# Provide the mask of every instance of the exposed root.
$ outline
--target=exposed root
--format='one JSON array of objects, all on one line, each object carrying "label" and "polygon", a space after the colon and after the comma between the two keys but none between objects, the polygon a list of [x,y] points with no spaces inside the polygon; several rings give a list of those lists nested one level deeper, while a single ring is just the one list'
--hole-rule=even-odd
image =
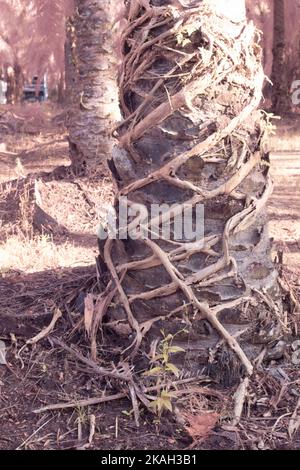
[{"label": "exposed root", "polygon": [[133,314],[131,309],[130,304],[124,290],[123,289],[121,283],[114,265],[112,261],[111,256],[112,240],[108,240],[105,246],[104,253],[104,259],[115,283],[119,293],[120,299],[126,311],[129,324],[136,333],[136,337],[134,349],[131,356],[134,356],[138,350],[142,340],[142,336],[139,325]]},{"label": "exposed root", "polygon": [[54,312],[53,317],[49,325],[45,328],[42,331],[32,338],[26,341],[25,345],[20,349],[17,355],[18,358],[21,359],[21,353],[27,346],[36,344],[37,343],[41,340],[47,337],[53,330],[54,329],[57,322],[62,316],[62,312],[57,307]]},{"label": "exposed root", "polygon": [[239,345],[235,338],[230,335],[218,319],[215,311],[206,304],[200,302],[195,295],[193,291],[183,280],[179,278],[173,266],[168,259],[164,251],[151,240],[145,240],[145,242],[161,260],[162,264],[170,275],[176,285],[177,284],[178,288],[182,290],[186,296],[188,301],[197,309],[201,316],[203,318],[207,319],[212,325],[226,341],[231,349],[236,353],[245,367],[248,375],[252,375],[253,371],[253,366]]}]

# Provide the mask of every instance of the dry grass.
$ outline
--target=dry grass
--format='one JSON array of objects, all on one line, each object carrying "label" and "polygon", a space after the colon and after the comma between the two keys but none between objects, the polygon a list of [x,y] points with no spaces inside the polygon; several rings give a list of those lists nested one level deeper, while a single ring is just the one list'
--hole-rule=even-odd
[{"label": "dry grass", "polygon": [[[0,197],[0,275],[12,271],[20,271],[30,273],[82,266],[94,265],[97,252],[96,227],[98,222],[97,218],[83,196],[83,192],[96,203],[111,198],[111,183],[104,178],[95,190],[82,182],[85,190],[80,190],[77,183],[56,181],[48,184],[49,188],[46,195],[42,191],[46,211],[60,224],[67,225],[66,235],[61,235],[53,231],[53,237],[42,232],[42,227],[34,228],[33,219],[35,211],[33,188],[34,177],[24,177],[29,173],[49,172],[58,166],[69,165],[68,151],[64,149],[65,129],[60,117],[61,109],[48,104],[17,107],[0,106],[0,123],[5,121],[8,125],[2,141],[0,136],[0,149],[8,156],[0,162]],[[15,166],[19,159],[19,172]],[[72,188],[72,195],[66,190]],[[81,232],[83,237],[81,244],[80,239]],[[44,183],[43,190],[48,186]],[[21,154],[21,159],[15,157]]]},{"label": "dry grass", "polygon": [[273,123],[276,127],[276,134],[271,137],[268,144],[268,147],[271,152],[291,152],[300,150],[300,130],[299,119],[295,117],[285,117],[278,120],[273,121]]},{"label": "dry grass", "polygon": [[95,258],[94,254],[90,249],[82,247],[76,247],[74,244],[66,242],[60,245],[56,245],[48,235],[41,235],[31,238],[25,237],[21,234],[12,236],[0,245],[0,273],[2,274],[12,270],[18,270],[29,273],[38,272],[50,269],[54,269],[62,267],[75,267],[93,264]]}]

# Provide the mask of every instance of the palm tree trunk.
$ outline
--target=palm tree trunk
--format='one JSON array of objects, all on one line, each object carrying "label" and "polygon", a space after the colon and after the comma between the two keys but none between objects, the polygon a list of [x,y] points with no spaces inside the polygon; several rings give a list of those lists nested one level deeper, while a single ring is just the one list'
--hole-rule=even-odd
[{"label": "palm tree trunk", "polygon": [[76,41],[74,23],[74,17],[68,17],[66,23],[66,36],[64,52],[65,52],[65,103],[69,105],[75,102],[75,96],[76,85],[78,77],[76,61],[76,51],[75,47]]},{"label": "palm tree trunk", "polygon": [[[199,367],[199,349],[204,355],[204,363],[208,361],[208,348],[214,348],[220,337],[224,340],[223,347],[215,349],[214,370],[220,371],[225,382],[238,380],[243,372],[252,373],[251,360],[256,353],[253,344],[253,320],[258,322],[270,314],[269,296],[276,294],[276,273],[271,262],[269,241],[264,207],[272,187],[268,172],[268,157],[261,149],[265,123],[257,109],[260,102],[264,76],[261,64],[261,52],[256,43],[253,25],[245,26],[245,1],[211,0],[205,2],[149,0],[127,1],[127,27],[122,36],[124,56],[119,80],[120,100],[123,122],[118,128],[118,146],[114,149],[112,161],[118,186],[116,209],[123,207],[125,195],[130,207],[138,212],[147,209],[149,217],[133,238],[106,241],[103,256],[117,288],[118,320],[128,322],[131,332],[127,352],[134,358],[142,341],[150,341],[160,335],[161,328],[180,339]],[[192,208],[192,217],[195,224],[196,206],[204,209],[203,236],[189,237],[177,241],[175,234],[175,215]],[[161,236],[152,239],[150,229],[167,221],[171,217],[171,239]],[[164,207],[164,215],[157,216],[150,210],[163,204],[173,206],[172,211]],[[116,308],[109,310],[111,316],[116,319]],[[132,227],[133,212],[131,218],[126,228]],[[143,240],[145,231],[149,237]]]},{"label": "palm tree trunk", "polygon": [[16,62],[13,67],[8,67],[7,78],[8,87],[7,92],[7,102],[10,104],[15,104],[20,102],[23,94],[24,77],[23,76],[21,66]]},{"label": "palm tree trunk", "polygon": [[289,95],[289,88],[285,69],[286,65],[286,42],[285,7],[285,2],[282,0],[274,0],[274,33],[273,56],[273,69],[272,73],[273,91],[273,100],[272,98],[274,112],[281,114],[287,111],[290,102]]},{"label": "palm tree trunk", "polygon": [[75,19],[76,53],[76,58],[78,70],[78,79],[76,89],[76,103],[71,112],[69,124],[70,151],[74,169],[81,172],[87,172],[90,176],[97,173],[111,151],[111,131],[115,122],[120,119],[116,81],[117,67],[114,45],[114,23],[118,4],[117,0],[76,0],[77,13]]}]

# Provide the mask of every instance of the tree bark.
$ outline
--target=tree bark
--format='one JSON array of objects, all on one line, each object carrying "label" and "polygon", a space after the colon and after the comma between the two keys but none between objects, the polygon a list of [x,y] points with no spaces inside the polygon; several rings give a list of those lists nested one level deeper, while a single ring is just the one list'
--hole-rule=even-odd
[{"label": "tree bark", "polygon": [[[216,348],[212,362],[225,383],[239,380],[241,374],[252,373],[251,361],[255,355],[253,324],[268,316],[270,307],[262,295],[264,289],[270,297],[276,294],[276,273],[272,264],[264,206],[272,187],[268,172],[268,157],[261,149],[265,123],[257,108],[260,102],[264,76],[261,65],[261,52],[255,41],[255,31],[252,25],[245,26],[245,1],[230,1],[182,2],[155,0],[149,1],[127,1],[128,26],[122,36],[124,56],[119,80],[120,98],[123,121],[118,128],[118,144],[113,150],[112,165],[119,189],[116,206],[117,211],[126,195],[130,206],[143,207],[150,213],[151,205],[173,205],[171,239],[166,241],[160,233],[159,239],[143,238],[141,224],[135,239],[107,240],[102,255],[118,290],[118,296],[115,302],[120,307],[108,310],[111,320],[127,321],[131,334],[126,352],[135,357],[142,342],[157,338],[161,328],[181,339],[187,352],[196,351],[194,361],[199,362],[199,349],[204,350],[208,361],[208,347],[214,348],[220,337],[225,341],[221,348]],[[177,242],[174,232],[174,214],[188,207],[195,209],[197,204],[204,205],[204,232],[201,242],[188,239]],[[168,213],[144,222],[147,232],[153,221],[161,223],[168,218]],[[236,336],[241,336],[239,346]]]},{"label": "tree bark", "polygon": [[285,113],[290,107],[289,84],[289,80],[287,79],[285,67],[286,67],[286,35],[285,12],[285,5],[283,0],[274,0],[274,33],[273,56],[273,68],[271,77],[273,84],[273,90],[272,105],[273,111],[280,114]]},{"label": "tree bark", "polygon": [[15,104],[15,80],[14,69],[11,67],[9,67],[6,73],[7,91],[6,95],[8,104]]},{"label": "tree bark", "polygon": [[264,97],[273,102],[273,111],[277,114],[283,114],[293,111],[291,95],[291,86],[294,81],[298,80],[300,68],[300,35],[299,31],[300,11],[300,0],[247,0],[247,9],[248,17],[254,20],[255,24],[263,34],[262,41],[264,56],[264,67],[266,75],[272,80],[273,84],[267,83],[264,90]]},{"label": "tree bark", "polygon": [[63,73],[61,73],[58,81],[57,90],[57,103],[60,105],[64,104],[66,102],[65,97],[66,99],[65,81],[65,74]]},{"label": "tree bark", "polygon": [[65,53],[65,102],[68,106],[75,102],[75,95],[76,85],[78,78],[78,74],[76,60],[76,41],[74,23],[74,17],[69,17],[66,22],[66,30]]},{"label": "tree bark", "polygon": [[116,82],[117,74],[117,61],[114,44],[115,33],[114,29],[116,13],[119,9],[117,0],[76,0],[77,13],[75,19],[76,57],[78,72],[78,78],[76,86],[76,102],[71,112],[69,127],[70,151],[74,169],[78,172],[86,172],[91,176],[97,173],[111,152],[112,144],[112,139],[111,135],[113,126],[120,118],[118,99],[118,91]]},{"label": "tree bark", "polygon": [[14,63],[14,67],[9,67],[9,71],[7,73],[7,81],[8,85],[7,94],[7,102],[10,104],[15,104],[20,102],[22,98],[23,94],[24,79],[21,67],[18,63]]}]

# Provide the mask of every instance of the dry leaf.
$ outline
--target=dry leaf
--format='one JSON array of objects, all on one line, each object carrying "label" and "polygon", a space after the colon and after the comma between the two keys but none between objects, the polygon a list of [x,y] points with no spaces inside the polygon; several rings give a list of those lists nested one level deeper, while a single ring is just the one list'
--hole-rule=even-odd
[{"label": "dry leaf", "polygon": [[192,437],[194,441],[203,439],[207,437],[213,429],[218,421],[219,417],[218,413],[208,413],[201,415],[188,415],[190,416],[184,415],[190,425],[186,426],[186,430],[191,437]]},{"label": "dry leaf", "polygon": [[6,346],[4,342],[0,340],[0,365],[5,365],[7,364],[6,357]]}]

